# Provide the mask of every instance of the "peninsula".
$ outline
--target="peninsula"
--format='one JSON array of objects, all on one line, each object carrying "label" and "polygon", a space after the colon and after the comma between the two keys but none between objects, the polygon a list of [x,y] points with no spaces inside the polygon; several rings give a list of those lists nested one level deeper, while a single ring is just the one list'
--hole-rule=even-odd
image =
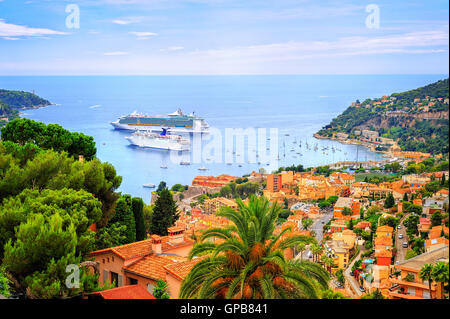
[{"label": "peninsula", "polygon": [[449,150],[448,138],[449,128],[449,79],[444,79],[420,88],[400,93],[396,93],[378,98],[362,101],[356,100],[341,114],[314,135],[317,138],[335,139],[344,143],[354,143],[361,144],[370,148],[374,151],[387,152],[405,151],[416,152],[423,152],[435,154],[447,154]]}]

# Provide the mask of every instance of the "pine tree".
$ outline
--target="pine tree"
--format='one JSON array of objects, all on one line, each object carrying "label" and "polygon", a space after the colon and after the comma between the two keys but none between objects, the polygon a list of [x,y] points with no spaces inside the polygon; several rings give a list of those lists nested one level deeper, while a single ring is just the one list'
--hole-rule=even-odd
[{"label": "pine tree", "polygon": [[126,225],[126,233],[127,243],[131,243],[136,241],[136,228],[135,219],[133,213],[131,196],[127,194],[122,196],[117,202],[117,204],[114,217],[111,219],[110,223],[115,223],[117,222],[122,225]]},{"label": "pine tree", "polygon": [[158,198],[155,203],[154,209],[153,210],[152,223],[150,226],[150,233],[162,236],[168,235],[167,228],[173,226],[179,217],[176,204],[170,192],[166,187],[160,193]]},{"label": "pine tree", "polygon": [[135,221],[136,229],[136,240],[138,241],[146,239],[146,234],[144,216],[144,203],[142,199],[143,198],[133,198],[132,201],[132,208]]},{"label": "pine tree", "polygon": [[384,208],[389,208],[387,209],[392,208],[395,204],[395,200],[392,194],[393,193],[389,193],[386,198],[384,206]]}]

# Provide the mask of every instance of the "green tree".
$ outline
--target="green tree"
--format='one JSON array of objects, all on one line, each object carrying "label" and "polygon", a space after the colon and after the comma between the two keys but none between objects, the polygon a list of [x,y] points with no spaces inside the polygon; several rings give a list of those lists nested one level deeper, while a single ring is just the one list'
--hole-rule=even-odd
[{"label": "green tree", "polygon": [[178,219],[179,215],[177,211],[177,206],[170,192],[166,187],[159,194],[159,196],[155,203],[153,210],[152,219],[152,223],[150,226],[150,233],[159,235],[163,236],[168,235],[167,228],[173,226]]},{"label": "green tree", "polygon": [[446,298],[445,297],[444,290],[444,286],[447,285],[448,287],[449,279],[449,264],[445,262],[441,261],[438,261],[434,266],[432,272],[432,279],[441,286],[442,299]]},{"label": "green tree", "polygon": [[341,283],[343,286],[345,283],[345,277],[342,269],[340,269],[336,271],[336,277],[339,283]]},{"label": "green tree", "polygon": [[369,294],[364,294],[366,295],[361,296],[361,299],[385,299],[382,294],[380,290],[377,288],[376,290]]},{"label": "green tree", "polygon": [[160,192],[167,187],[167,185],[165,181],[161,181],[158,186],[157,190],[155,191],[159,193]]},{"label": "green tree", "polygon": [[395,200],[392,194],[393,193],[388,193],[388,194],[385,201],[384,206],[384,208],[388,208],[388,209],[393,207],[395,204]]},{"label": "green tree", "polygon": [[142,199],[143,198],[132,198],[132,209],[135,221],[136,229],[136,240],[139,241],[143,240],[147,238],[146,227],[145,229],[144,210],[144,203]]},{"label": "green tree", "polygon": [[165,281],[161,280],[158,280],[153,290],[153,296],[157,299],[170,299],[169,293],[168,290],[168,285]]},{"label": "green tree", "polygon": [[72,264],[79,265],[83,258],[77,252],[78,240],[75,227],[73,223],[64,226],[64,220],[57,212],[46,218],[43,214],[38,213],[32,216],[17,228],[16,241],[10,240],[5,246],[3,265],[23,287],[27,287],[29,295],[39,298],[61,298],[75,295],[85,290],[86,286],[95,287],[98,278],[83,269],[80,270],[81,276],[79,289],[70,289],[66,287],[65,282],[67,276],[66,269],[67,265]]},{"label": "green tree", "polygon": [[347,216],[351,216],[353,212],[352,211],[349,207],[344,207],[343,211],[342,212],[343,215]]},{"label": "green tree", "polygon": [[406,192],[405,192],[403,197],[403,201],[406,202],[408,201],[408,196]]},{"label": "green tree", "polygon": [[[232,223],[230,227],[208,229],[202,234],[201,241],[194,246],[189,257],[202,256],[201,260],[194,266],[181,285],[180,298],[249,298],[253,299],[294,298],[317,298],[321,295],[320,290],[328,287],[329,274],[322,268],[310,262],[284,259],[284,249],[296,247],[301,242],[308,243],[314,242],[314,238],[290,234],[291,228],[285,228],[279,235],[274,234],[275,226],[280,208],[276,205],[269,207],[268,199],[251,196],[247,206],[238,198],[238,212],[226,206],[222,208],[215,214],[229,219]],[[223,241],[219,243],[211,242],[209,238],[218,238]]]},{"label": "green tree", "polygon": [[438,211],[437,211],[433,213],[431,217],[432,226],[437,226],[442,224],[442,214]]},{"label": "green tree", "polygon": [[431,287],[433,279],[432,274],[433,269],[433,265],[429,264],[426,264],[420,269],[419,276],[422,280],[423,282],[428,281],[430,295],[431,297]]},{"label": "green tree", "polygon": [[302,222],[302,225],[305,230],[306,230],[315,222],[310,218],[303,218],[301,222]]},{"label": "green tree", "polygon": [[136,227],[135,218],[133,213],[132,200],[130,195],[122,195],[117,202],[117,204],[114,217],[109,221],[112,223],[118,223],[122,225],[126,226],[126,243],[131,243],[136,241]]},{"label": "green tree", "polygon": [[95,246],[95,250],[99,250],[118,246],[123,245],[128,243],[127,238],[127,226],[117,222],[116,223],[112,223],[98,230],[96,235]]},{"label": "green tree", "polygon": [[9,141],[23,145],[27,143],[32,143],[44,149],[52,149],[59,152],[65,151],[71,156],[77,157],[81,155],[87,160],[95,159],[96,149],[94,140],[91,136],[87,136],[81,133],[73,133],[66,130],[59,125],[53,124],[45,125],[44,123],[36,122],[32,120],[24,118],[18,118],[9,122],[6,126],[1,129],[2,141]]}]

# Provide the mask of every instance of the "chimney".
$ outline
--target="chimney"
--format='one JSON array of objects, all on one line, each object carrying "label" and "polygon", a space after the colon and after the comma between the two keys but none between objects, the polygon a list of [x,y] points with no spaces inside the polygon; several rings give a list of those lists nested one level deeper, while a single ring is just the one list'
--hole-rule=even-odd
[{"label": "chimney", "polygon": [[179,227],[169,227],[168,229],[169,243],[174,244],[178,244],[183,242],[184,240],[184,234],[185,230],[183,228]]},{"label": "chimney", "polygon": [[161,237],[157,235],[152,235],[151,238],[151,244],[152,244],[151,248],[153,253],[157,254],[161,254],[162,252],[162,250]]}]

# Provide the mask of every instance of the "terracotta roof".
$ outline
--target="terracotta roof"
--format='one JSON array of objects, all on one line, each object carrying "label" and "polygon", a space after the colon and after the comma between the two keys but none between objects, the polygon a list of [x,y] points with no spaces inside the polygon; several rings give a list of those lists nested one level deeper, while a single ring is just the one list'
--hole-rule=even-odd
[{"label": "terracotta roof", "polygon": [[184,280],[187,276],[196,263],[203,259],[201,258],[193,258],[195,259],[174,263],[172,263],[163,267],[166,270],[171,274],[175,276],[181,280]]},{"label": "terracotta roof", "polygon": [[142,256],[148,254],[152,252],[151,243],[151,239],[147,239],[145,240],[136,242],[124,245],[114,247],[105,249],[99,250],[89,253],[89,255],[94,255],[111,252],[115,253],[117,255],[123,259],[129,259],[135,257]]},{"label": "terracotta roof", "polygon": [[127,285],[129,286],[124,286],[106,290],[97,292],[86,294],[86,296],[100,296],[104,299],[157,299],[153,295],[146,290],[143,286],[139,285]]},{"label": "terracotta roof", "polygon": [[376,245],[388,246],[392,246],[393,242],[391,237],[381,236],[383,237],[376,237],[374,243]]},{"label": "terracotta roof", "polygon": [[142,258],[135,262],[130,265],[123,268],[125,272],[130,272],[138,275],[156,280],[165,280],[165,271],[163,267],[174,263],[186,261],[186,258],[177,256],[171,256],[151,254]]},{"label": "terracotta roof", "polygon": [[391,232],[393,231],[393,227],[391,227],[387,225],[382,225],[384,226],[380,226],[377,228],[377,232],[381,231],[382,232]]},{"label": "terracotta roof", "polygon": [[375,252],[375,257],[392,257],[392,252],[389,250],[379,250],[381,251]]}]

